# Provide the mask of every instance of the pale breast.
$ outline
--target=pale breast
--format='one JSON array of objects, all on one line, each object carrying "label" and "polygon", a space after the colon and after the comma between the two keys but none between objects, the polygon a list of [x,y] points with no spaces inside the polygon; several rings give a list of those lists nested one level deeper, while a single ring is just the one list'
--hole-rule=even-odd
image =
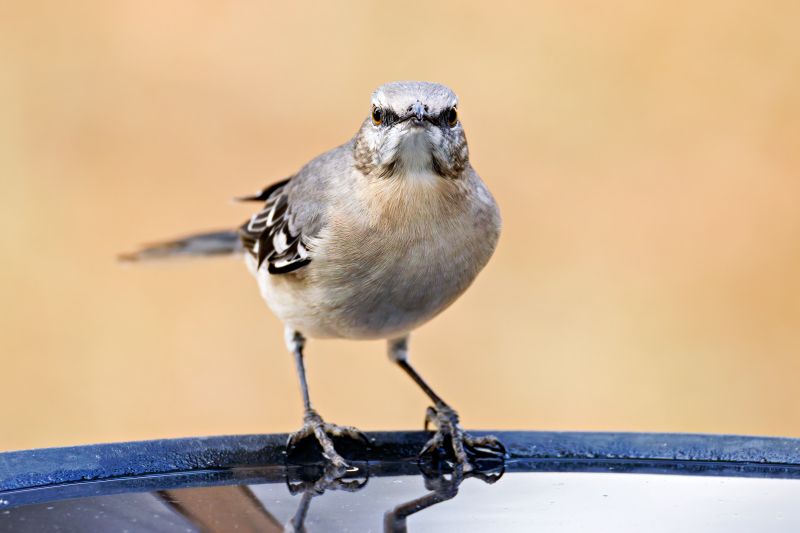
[{"label": "pale breast", "polygon": [[357,339],[395,337],[414,329],[448,307],[472,282],[491,256],[499,235],[500,220],[496,204],[475,173],[473,182],[446,181],[436,176],[420,177],[399,187],[398,183],[387,180],[365,184],[350,201],[330,206],[326,226],[311,244],[313,261],[296,274],[271,276],[260,271],[257,275],[264,298],[273,310],[285,323],[311,337],[337,337]]}]

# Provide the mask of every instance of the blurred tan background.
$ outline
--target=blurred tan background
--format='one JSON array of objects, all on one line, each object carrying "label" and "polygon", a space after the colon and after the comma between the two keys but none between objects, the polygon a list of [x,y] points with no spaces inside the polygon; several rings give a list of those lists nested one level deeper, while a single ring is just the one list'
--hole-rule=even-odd
[{"label": "blurred tan background", "polygon": [[[369,110],[369,93],[385,82],[404,79],[440,81],[458,92],[473,165],[494,192],[505,219],[498,253],[465,297],[413,337],[412,362],[472,428],[715,432],[800,436],[800,3],[795,1],[667,0],[400,3],[155,0],[46,2],[0,3],[0,450],[167,437],[291,431],[301,424],[301,402],[292,361],[283,344],[281,325],[261,300],[254,281],[238,261],[218,260],[123,268],[114,256],[146,242],[240,224],[256,206],[227,202],[294,173],[304,162],[353,136]],[[307,360],[312,399],[326,420],[367,430],[420,428],[428,401],[407,376],[387,361],[383,342],[320,341],[309,345]]]}]

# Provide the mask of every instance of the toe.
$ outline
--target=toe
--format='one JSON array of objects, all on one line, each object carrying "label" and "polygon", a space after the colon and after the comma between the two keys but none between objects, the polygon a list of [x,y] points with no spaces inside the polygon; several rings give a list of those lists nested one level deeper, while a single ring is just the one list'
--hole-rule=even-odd
[{"label": "toe", "polygon": [[465,472],[471,470],[471,467],[464,445],[463,437],[459,435],[452,435],[452,443],[455,454],[458,461],[461,465]]},{"label": "toe", "polygon": [[312,428],[309,426],[304,426],[296,431],[290,433],[287,442],[287,446],[291,446],[296,444],[300,441],[308,436],[312,434]]},{"label": "toe", "polygon": [[314,429],[315,436],[323,449],[323,453],[331,463],[338,467],[346,468],[350,465],[344,460],[342,456],[337,453],[335,449],[332,441],[321,426]]},{"label": "toe", "polygon": [[342,428],[344,435],[348,436],[353,439],[358,440],[362,439],[367,440],[366,435],[362,432],[356,428],[350,426]]},{"label": "toe", "polygon": [[491,451],[494,453],[498,453],[504,456],[506,454],[506,450],[504,446],[501,441],[492,435],[488,435],[483,437],[478,438],[470,437],[472,441],[469,445],[475,447],[493,448]]},{"label": "toe", "polygon": [[470,435],[465,435],[465,443],[470,446],[498,446],[499,442],[495,437],[491,435],[480,437],[474,437]]},{"label": "toe", "polygon": [[331,463],[337,466],[345,469],[350,467],[350,465],[344,458],[334,451],[332,455],[326,454]]},{"label": "toe", "polygon": [[364,434],[354,427],[346,426],[326,425],[325,429],[328,434],[335,436],[346,436],[350,437],[354,439],[360,439]]}]

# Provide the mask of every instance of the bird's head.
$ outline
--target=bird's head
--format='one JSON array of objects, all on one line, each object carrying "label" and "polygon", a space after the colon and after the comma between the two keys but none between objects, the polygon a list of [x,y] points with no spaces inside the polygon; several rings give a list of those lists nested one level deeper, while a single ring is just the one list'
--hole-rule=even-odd
[{"label": "bird's head", "polygon": [[355,157],[358,168],[366,174],[383,178],[389,178],[410,175],[436,175],[444,178],[457,179],[468,165],[468,152],[467,143],[457,111],[458,98],[447,86],[428,82],[394,82],[379,87],[372,95],[370,112],[355,140]]}]

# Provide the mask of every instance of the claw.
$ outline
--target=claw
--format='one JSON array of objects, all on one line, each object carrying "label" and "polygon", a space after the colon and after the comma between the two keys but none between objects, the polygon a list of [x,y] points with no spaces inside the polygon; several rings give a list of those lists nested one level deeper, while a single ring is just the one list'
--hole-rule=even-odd
[{"label": "claw", "polygon": [[436,417],[436,410],[432,407],[428,407],[424,423],[424,431],[428,431],[430,423],[435,421]]},{"label": "claw", "polygon": [[292,449],[298,442],[307,437],[313,435],[321,447],[323,456],[331,463],[337,467],[347,468],[351,465],[336,451],[330,435],[337,437],[342,436],[348,436],[354,439],[364,439],[368,447],[369,442],[365,435],[355,428],[347,426],[338,426],[326,423],[323,420],[315,410],[310,409],[305,412],[303,427],[290,434],[287,440],[286,451],[287,457]]},{"label": "claw", "polygon": [[428,452],[434,449],[432,445],[432,439],[427,442],[419,453],[417,458],[420,458]]},{"label": "claw", "polygon": [[364,444],[367,452],[371,451],[371,447],[369,438],[362,432],[355,428],[351,428],[355,430],[356,435],[351,435],[351,438],[357,439],[361,440]]}]

